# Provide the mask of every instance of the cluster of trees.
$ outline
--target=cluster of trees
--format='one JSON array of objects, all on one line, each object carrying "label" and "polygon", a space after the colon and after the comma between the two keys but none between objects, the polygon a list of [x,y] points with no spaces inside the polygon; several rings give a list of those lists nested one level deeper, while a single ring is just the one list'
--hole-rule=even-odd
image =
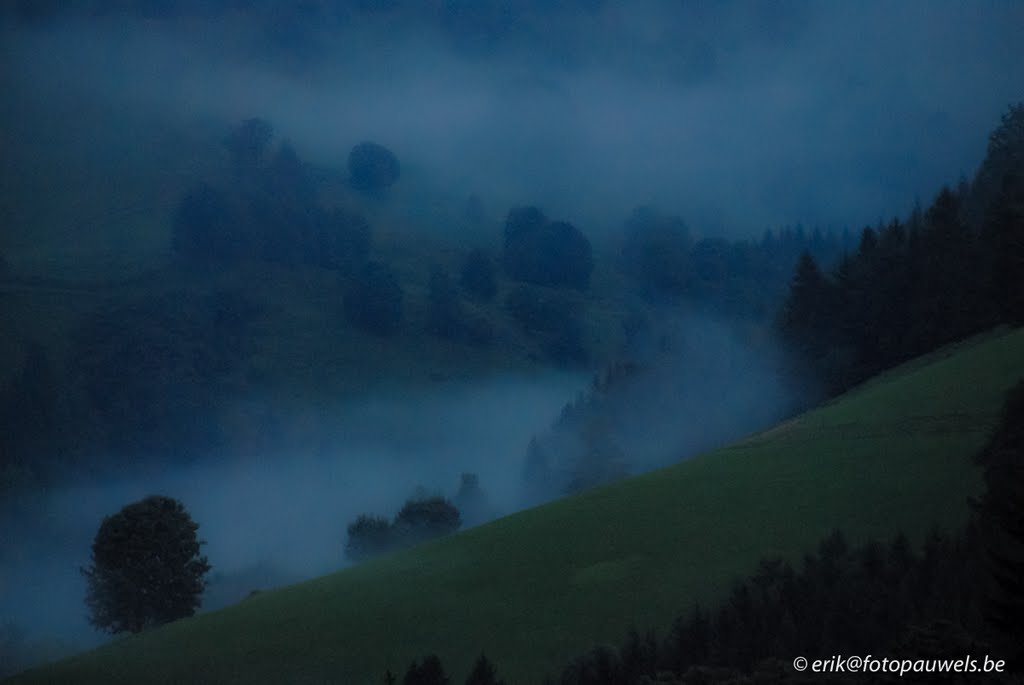
[{"label": "cluster of trees", "polygon": [[799,226],[766,231],[761,239],[731,241],[721,238],[692,239],[688,226],[680,219],[648,207],[638,207],[625,223],[619,266],[643,298],[654,303],[685,303],[726,315],[764,321],[770,318],[784,298],[794,266],[802,253],[810,253],[819,263],[834,264],[851,245],[849,232],[823,231],[817,228],[810,232]]},{"label": "cluster of trees", "polygon": [[[963,532],[955,536],[932,531],[919,552],[900,534],[887,545],[874,541],[853,549],[838,531],[821,542],[816,553],[806,555],[799,570],[780,559],[764,559],[751,577],[735,583],[726,600],[714,610],[698,606],[676,618],[667,636],[660,640],[653,631],[631,630],[619,647],[599,646],[567,663],[558,680],[564,685],[612,685],[650,683],[761,683],[843,681],[843,675],[795,674],[788,660],[797,655],[882,654],[894,658],[961,658],[967,654],[987,654],[1006,661],[1006,672],[1016,672],[1024,663],[1024,516],[1024,381],[1009,392],[998,431],[977,458],[985,471],[986,492],[973,506],[973,516]],[[868,674],[856,674],[854,682],[877,682]]]},{"label": "cluster of trees", "polygon": [[205,297],[184,291],[149,297],[99,311],[73,330],[65,381],[77,391],[68,395],[82,406],[67,407],[65,430],[80,442],[105,446],[111,453],[178,459],[196,449],[217,445],[221,439],[217,418],[219,401],[244,381],[246,362],[253,351],[251,325],[262,316],[263,306],[237,291],[219,291]]},{"label": "cluster of trees", "polygon": [[[414,660],[407,669],[401,681],[402,685],[448,685],[451,681],[445,670],[439,657],[435,654],[426,655],[421,661]],[[498,679],[496,667],[482,652],[477,659],[469,675],[465,681],[465,685],[504,685],[504,681]],[[398,677],[388,669],[382,680],[385,685],[395,685]]]},{"label": "cluster of trees", "polygon": [[22,483],[48,480],[70,463],[86,464],[100,452],[117,456],[129,454],[136,460],[170,458],[180,460],[197,449],[217,446],[223,437],[218,419],[221,401],[244,383],[253,349],[251,327],[263,314],[262,306],[236,290],[219,290],[205,296],[186,290],[155,295],[99,309],[71,328],[62,358],[41,343],[30,341],[25,347],[20,367],[0,392],[0,490]]},{"label": "cluster of trees", "polygon": [[[172,246],[190,265],[226,266],[248,258],[292,266],[302,264],[319,266],[350,275],[367,260],[371,243],[371,230],[364,217],[338,208],[328,209],[319,202],[315,183],[308,167],[286,141],[272,147],[273,130],[269,122],[254,117],[245,121],[228,135],[225,142],[234,173],[233,182],[225,189],[201,182],[184,196],[174,216]],[[362,171],[373,178],[364,182],[368,187],[384,181],[369,171]]]},{"label": "cluster of trees", "polygon": [[514,280],[552,287],[567,287],[584,290],[588,287],[593,266],[592,248],[588,239],[573,225],[563,221],[549,221],[540,209],[531,206],[512,209],[509,213],[504,228],[503,263],[507,275]]},{"label": "cluster of trees", "polygon": [[900,362],[1002,323],[1024,324],[1024,104],[1012,107],[990,139],[987,156],[973,183],[943,189],[925,212],[917,208],[906,221],[894,220],[887,225],[863,230],[857,250],[846,256],[832,272],[822,269],[813,255],[803,254],[796,268],[787,298],[778,318],[778,330],[807,367],[833,394]]},{"label": "cluster of trees", "polygon": [[347,526],[346,558],[358,562],[397,549],[414,545],[427,540],[453,533],[461,527],[462,519],[458,508],[449,500],[441,496],[415,497],[407,500],[393,520],[370,514],[362,514]]},{"label": "cluster of trees", "polygon": [[524,488],[534,498],[542,500],[576,492],[617,480],[630,474],[624,453],[615,437],[616,418],[623,403],[628,403],[638,385],[644,381],[645,369],[631,361],[611,364],[602,374],[595,375],[589,389],[564,406],[555,422],[545,434],[533,437],[528,445],[523,475]]}]

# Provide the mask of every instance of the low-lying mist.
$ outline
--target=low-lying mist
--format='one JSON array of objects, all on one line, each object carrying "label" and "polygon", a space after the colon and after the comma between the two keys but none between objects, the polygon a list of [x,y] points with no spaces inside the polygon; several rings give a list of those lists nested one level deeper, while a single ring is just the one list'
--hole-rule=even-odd
[{"label": "low-lying mist", "polygon": [[98,639],[85,620],[84,583],[77,569],[89,563],[90,545],[102,518],[149,494],[161,494],[180,499],[200,527],[199,534],[213,568],[204,608],[237,601],[253,590],[297,581],[336,570],[348,564],[343,554],[347,524],[362,512],[392,516],[419,488],[453,497],[463,472],[475,472],[495,512],[510,512],[519,505],[523,451],[533,432],[544,426],[585,383],[585,377],[555,373],[531,380],[507,379],[381,394],[324,411],[331,418],[318,450],[287,450],[230,461],[212,455],[185,466],[169,465],[77,478],[45,492],[26,493],[3,510],[3,546],[0,561],[0,615],[28,633],[27,640],[54,639],[86,645]]},{"label": "low-lying mist", "polygon": [[[344,555],[347,524],[363,512],[392,517],[406,499],[418,492],[455,496],[462,473],[477,473],[490,512],[498,516],[564,493],[557,481],[538,484],[525,477],[528,443],[551,428],[566,405],[585,394],[592,380],[585,373],[549,373],[542,376],[443,383],[427,387],[393,388],[332,408],[312,408],[328,419],[311,441],[318,448],[298,447],[231,460],[211,454],[185,465],[157,465],[77,478],[44,492],[25,493],[3,513],[4,546],[0,566],[0,613],[25,635],[25,645],[56,644],[73,651],[104,639],[85,622],[84,582],[78,570],[89,563],[90,544],[103,517],[151,493],[179,498],[197,522],[212,568],[202,608],[215,608],[241,600],[250,593],[332,572],[349,564]],[[731,326],[706,317],[688,317],[677,343],[644,359],[658,383],[630,386],[609,396],[617,427],[611,436],[622,448],[627,472],[636,473],[663,465],[763,427],[790,409],[792,396],[779,380],[778,370],[764,343],[754,343]]]}]

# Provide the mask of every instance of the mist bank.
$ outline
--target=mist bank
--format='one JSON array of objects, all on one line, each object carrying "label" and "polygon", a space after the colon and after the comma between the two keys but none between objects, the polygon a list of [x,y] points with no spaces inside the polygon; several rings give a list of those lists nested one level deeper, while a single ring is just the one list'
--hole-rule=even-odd
[{"label": "mist bank", "polygon": [[[25,649],[61,645],[64,650],[84,648],[103,640],[85,621],[84,582],[77,569],[88,564],[90,545],[102,518],[152,493],[180,499],[197,523],[213,570],[204,599],[204,610],[239,601],[254,590],[266,589],[332,572],[347,565],[344,552],[346,526],[362,512],[392,516],[406,499],[419,493],[455,496],[463,473],[477,474],[490,515],[502,515],[559,495],[559,474],[540,484],[530,478],[528,463],[530,440],[558,425],[558,417],[586,394],[591,379],[580,373],[552,373],[528,378],[505,378],[391,388],[331,407],[310,407],[311,414],[328,421],[311,420],[303,444],[241,459],[195,454],[188,463],[125,466],[114,472],[81,474],[46,491],[23,492],[5,507],[3,526],[8,540],[0,566],[0,610],[24,636]],[[640,351],[658,383],[628,384],[604,392],[605,410],[617,422],[608,440],[622,446],[626,472],[640,473],[760,428],[791,406],[791,395],[779,382],[771,355],[736,328],[705,318],[690,317],[678,345],[658,356]],[[578,467],[576,451],[566,450],[558,468]]]},{"label": "mist bank", "polygon": [[[402,22],[364,14],[314,30],[301,16],[293,21],[318,40],[318,50],[295,65],[266,43],[241,41],[231,35],[275,37],[244,13],[193,23],[119,16],[66,20],[40,29],[5,28],[7,81],[21,88],[18,105],[7,110],[30,139],[47,135],[32,124],[36,109],[56,106],[69,97],[103,102],[111,117],[85,133],[96,143],[144,134],[145,123],[124,128],[113,123],[132,111],[181,124],[264,116],[312,162],[340,167],[351,146],[367,138],[388,145],[403,159],[403,180],[393,199],[410,217],[432,205],[440,226],[475,192],[497,217],[510,206],[534,202],[599,232],[619,223],[633,206],[650,203],[682,216],[702,235],[747,235],[792,222],[832,227],[873,223],[903,211],[909,198],[926,196],[938,185],[977,168],[986,132],[1020,91],[1013,77],[1024,60],[1024,50],[1014,38],[1022,10],[1013,3],[988,5],[985,12],[952,3],[859,4],[856,8],[789,4],[773,12],[730,3],[703,10],[673,8],[669,3],[643,3],[629,10],[609,2],[596,13],[562,14],[545,29],[564,33],[575,57],[563,59],[522,50],[516,31],[486,54],[459,49],[438,32],[435,20],[410,13]],[[628,44],[636,53],[630,60],[610,48],[609,44]]]}]

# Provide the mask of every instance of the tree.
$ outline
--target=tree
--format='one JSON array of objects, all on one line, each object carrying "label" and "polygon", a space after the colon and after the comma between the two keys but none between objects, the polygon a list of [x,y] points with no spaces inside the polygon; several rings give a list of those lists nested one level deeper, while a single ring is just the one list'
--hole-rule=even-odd
[{"label": "tree", "polygon": [[445,672],[442,663],[436,655],[432,654],[425,657],[421,664],[414,661],[410,666],[403,679],[403,685],[447,685],[449,679]]},{"label": "tree", "polygon": [[503,259],[506,272],[514,279],[537,284],[558,287],[565,286],[583,290],[588,287],[593,265],[592,249],[589,241],[576,227],[566,222],[549,222],[537,207],[527,207],[511,210],[506,220]]},{"label": "tree", "polygon": [[448,499],[438,496],[415,498],[408,500],[395,518],[394,525],[396,536],[406,544],[415,544],[422,541],[452,533],[460,529],[462,521],[459,510]]},{"label": "tree", "polygon": [[199,554],[202,543],[196,536],[197,526],[179,501],[165,496],[151,496],[123,508],[119,513],[104,518],[92,546],[92,565],[81,570],[87,581],[86,603],[90,613],[89,622],[96,627],[114,633],[129,631],[136,633],[144,629],[193,615],[205,586],[205,576],[211,567],[206,557]]},{"label": "tree", "polygon": [[378,194],[384,192],[397,181],[400,175],[400,167],[397,157],[387,148],[376,143],[367,141],[354,146],[350,152],[348,163],[350,175],[350,183],[353,188],[368,194]]},{"label": "tree", "polygon": [[989,594],[984,610],[985,617],[1002,641],[1013,649],[1014,667],[1019,668],[1024,655],[1024,574],[1024,382],[1020,382],[1010,390],[1005,402],[1000,425],[984,450],[980,453],[978,460],[985,470],[986,491],[977,504],[986,554],[985,567],[989,581]]},{"label": "tree", "polygon": [[358,562],[381,554],[392,548],[394,543],[391,523],[385,518],[378,516],[363,514],[350,524],[347,529],[348,539],[345,550],[346,555],[352,562]]},{"label": "tree", "polygon": [[490,661],[482,652],[476,661],[472,670],[466,681],[466,685],[504,685],[504,681],[498,680],[495,666]]}]

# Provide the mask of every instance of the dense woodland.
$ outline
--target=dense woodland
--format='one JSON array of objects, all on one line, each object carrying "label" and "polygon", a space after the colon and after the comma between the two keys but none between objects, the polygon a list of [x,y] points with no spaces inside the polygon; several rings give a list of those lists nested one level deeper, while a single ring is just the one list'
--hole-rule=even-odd
[{"label": "dense woodland", "polygon": [[927,209],[916,208],[906,220],[895,219],[883,226],[863,229],[857,250],[845,256],[835,269],[824,266],[809,253],[800,258],[787,299],[777,321],[781,333],[812,375],[824,381],[833,395],[893,365],[1000,324],[1021,325],[1024,316],[1024,105],[1015,105],[1004,115],[1001,125],[992,133],[984,162],[972,182],[941,190]]}]

